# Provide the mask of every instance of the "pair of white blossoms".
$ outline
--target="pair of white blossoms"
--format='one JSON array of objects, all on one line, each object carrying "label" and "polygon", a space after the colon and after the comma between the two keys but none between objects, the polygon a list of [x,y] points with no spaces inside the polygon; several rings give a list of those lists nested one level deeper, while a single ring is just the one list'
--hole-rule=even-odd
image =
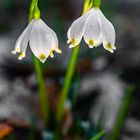
[{"label": "pair of white blossoms", "polygon": [[[99,8],[92,8],[86,13],[82,16],[73,22],[71,26],[68,31],[67,35],[68,39],[67,43],[70,43],[70,48],[77,46],[80,43],[82,39],[83,38],[90,48],[96,47],[102,44],[104,48],[112,53],[116,50],[115,43],[115,31],[113,26],[109,20],[105,17]],[[61,53],[61,51],[58,46],[58,39],[55,32],[51,29],[40,19],[33,19],[26,28],[20,36],[17,41],[15,46],[15,50],[11,52],[14,54],[18,53],[20,54],[18,58],[20,60],[25,57],[28,44],[29,43],[31,49],[34,55],[43,63],[44,63],[49,56],[54,58],[53,52]]]}]

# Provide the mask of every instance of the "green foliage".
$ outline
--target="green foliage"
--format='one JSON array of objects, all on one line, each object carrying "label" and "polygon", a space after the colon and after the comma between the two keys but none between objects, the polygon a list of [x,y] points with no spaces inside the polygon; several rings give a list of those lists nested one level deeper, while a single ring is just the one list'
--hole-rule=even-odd
[{"label": "green foliage", "polygon": [[99,140],[105,135],[105,131],[103,130],[100,132],[95,136],[90,139],[91,140]]},{"label": "green foliage", "polygon": [[110,139],[111,140],[118,140],[120,138],[121,132],[123,128],[124,123],[128,113],[129,106],[130,106],[133,95],[135,88],[135,86],[134,85],[130,85],[127,90],[124,96],[124,100],[123,98],[122,103],[118,112],[118,116],[116,117],[116,121],[114,125]]}]

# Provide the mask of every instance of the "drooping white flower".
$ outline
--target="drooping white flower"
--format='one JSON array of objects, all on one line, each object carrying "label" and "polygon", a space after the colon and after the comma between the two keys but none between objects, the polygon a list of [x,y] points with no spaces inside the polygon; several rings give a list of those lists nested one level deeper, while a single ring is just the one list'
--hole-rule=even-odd
[{"label": "drooping white flower", "polygon": [[29,45],[34,55],[43,63],[44,63],[49,56],[53,57],[53,51],[58,52],[56,53],[61,53],[61,51],[58,47],[58,40],[56,35],[54,31],[51,29],[39,18],[40,19],[33,19],[26,28],[20,36],[17,41],[15,46],[15,50],[12,51],[13,54],[19,53],[20,54],[18,58],[19,60],[23,59],[26,55],[26,50],[29,42]]},{"label": "drooping white flower", "polygon": [[70,43],[70,48],[77,46],[81,41],[83,36],[85,41],[88,45],[91,48],[96,47],[102,44],[103,44],[104,48],[112,53],[116,50],[115,43],[115,39],[116,37],[114,28],[112,24],[103,14],[99,8],[92,8],[86,13],[82,16],[73,22],[71,26],[68,31],[67,35],[68,39],[67,43]]}]

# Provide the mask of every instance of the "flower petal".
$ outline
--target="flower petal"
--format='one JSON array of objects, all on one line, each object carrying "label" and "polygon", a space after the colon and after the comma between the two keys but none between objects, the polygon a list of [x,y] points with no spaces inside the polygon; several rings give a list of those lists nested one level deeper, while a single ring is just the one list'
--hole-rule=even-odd
[{"label": "flower petal", "polygon": [[92,47],[97,46],[102,43],[101,42],[99,39],[100,39],[101,30],[100,25],[98,19],[96,15],[96,12],[93,8],[92,13],[90,13],[89,20],[88,20],[86,28],[84,34],[84,38],[85,42],[89,45],[90,48],[94,48]]},{"label": "flower petal", "polygon": [[110,50],[110,52],[113,52],[113,50],[116,50],[115,44],[115,40],[116,36],[114,27],[110,21],[104,16],[100,9],[98,9],[98,15],[99,21],[101,28],[101,37],[103,44],[104,48],[108,50]]},{"label": "flower petal", "polygon": [[15,48],[16,49],[12,51],[13,54],[20,53],[20,55],[18,59],[20,60],[25,57],[26,53],[26,51],[28,44],[30,34],[34,20],[32,20],[28,25],[23,32],[19,37],[16,42]]},{"label": "flower petal", "polygon": [[105,49],[112,53],[115,51],[113,50],[117,50],[116,49],[115,45],[113,49],[111,45],[109,42],[103,41],[103,45]]},{"label": "flower petal", "polygon": [[35,56],[43,63],[45,62],[47,58],[50,54],[51,48],[51,43],[49,37],[48,39],[48,35],[46,38],[46,29],[45,31],[43,27],[41,23],[40,25],[40,18],[39,20],[35,20],[35,21],[32,28],[30,38],[30,47]]},{"label": "flower petal", "polygon": [[70,48],[77,46],[80,42],[82,38],[83,34],[85,30],[88,19],[90,12],[88,12],[73,22],[70,28],[69,29],[67,34],[68,40],[68,41],[66,42],[71,43],[70,46]]},{"label": "flower petal", "polygon": [[39,19],[41,20],[39,21],[42,27],[43,27],[45,31],[45,35],[49,40],[50,38],[51,45],[51,49],[52,51],[56,51],[57,53],[61,53],[63,52],[59,49],[58,44],[58,39],[56,33],[49,27],[45,24],[43,20]]}]

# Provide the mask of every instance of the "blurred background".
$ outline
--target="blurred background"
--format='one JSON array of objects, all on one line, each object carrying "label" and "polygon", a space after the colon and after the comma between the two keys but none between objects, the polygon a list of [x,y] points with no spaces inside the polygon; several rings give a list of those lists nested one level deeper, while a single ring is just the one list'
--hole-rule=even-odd
[{"label": "blurred background", "polygon": [[[101,8],[106,17],[114,24],[117,36],[116,43],[117,49],[113,55],[101,47],[89,49],[86,44],[82,42],[74,76],[69,94],[69,96],[65,106],[65,111],[60,129],[63,139],[64,140],[87,140],[101,130],[105,130],[106,134],[103,140],[140,140],[140,68],[140,0],[102,0]],[[38,84],[35,75],[32,54],[29,48],[28,49],[27,57],[22,61],[17,61],[17,56],[13,56],[11,52],[14,48],[16,40],[28,23],[28,17],[30,2],[29,0],[0,0],[0,139],[9,140],[49,140],[53,139],[56,125],[55,118],[56,109],[60,94],[61,88],[63,86],[65,74],[72,50],[68,48],[67,39],[67,31],[73,21],[81,15],[83,7],[84,0],[39,0],[39,7],[41,11],[42,18],[45,22],[50,27],[58,34],[60,48],[63,52],[62,55],[56,54],[54,58],[49,58],[42,66],[43,73],[47,90],[47,94],[49,99],[50,111],[50,116],[48,128],[45,130],[40,109],[38,95]]]}]

